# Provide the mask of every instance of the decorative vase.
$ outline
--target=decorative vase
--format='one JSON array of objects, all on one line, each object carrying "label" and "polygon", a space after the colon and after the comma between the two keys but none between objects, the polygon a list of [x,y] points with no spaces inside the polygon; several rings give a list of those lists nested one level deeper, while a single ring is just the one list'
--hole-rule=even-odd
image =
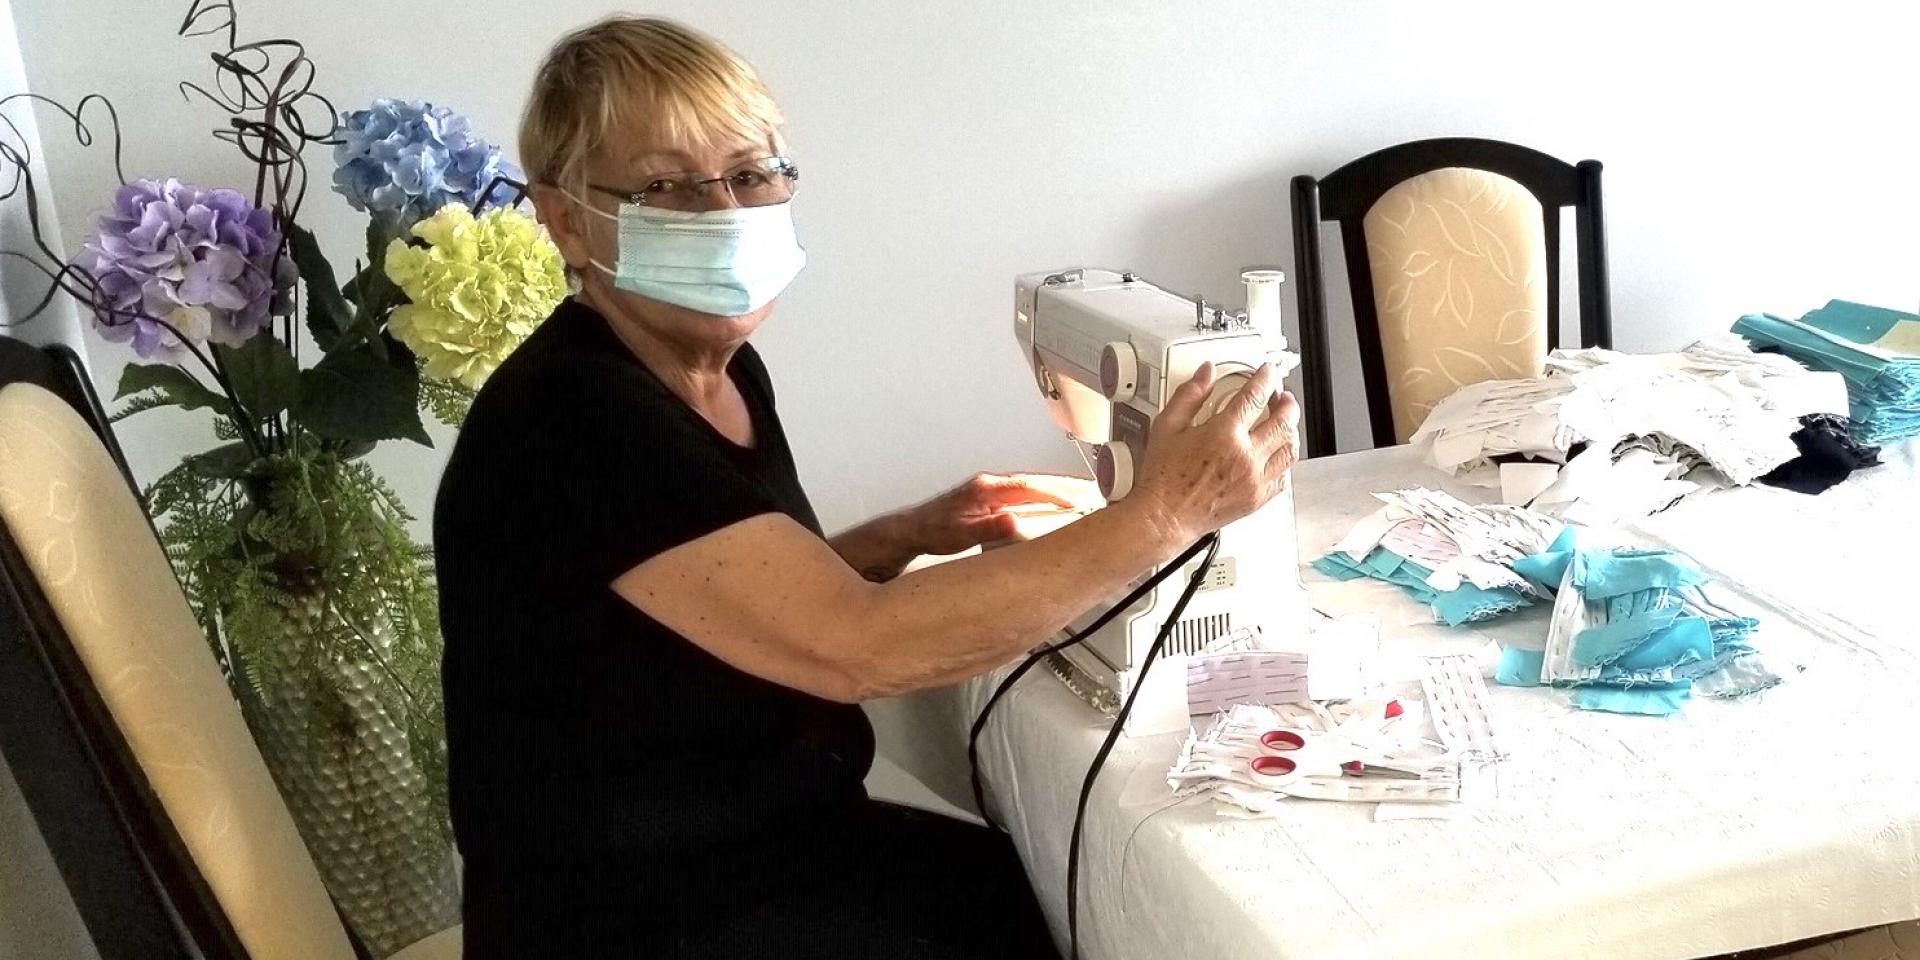
[{"label": "decorative vase", "polygon": [[155,511],[169,518],[161,536],[230,679],[254,738],[327,889],[350,927],[377,960],[458,922],[460,896],[445,794],[445,743],[438,674],[440,643],[430,557],[407,533],[409,517],[393,494],[358,456],[363,450],[306,449],[250,461],[228,475],[195,461],[161,478],[150,495]]},{"label": "decorative vase", "polygon": [[[408,705],[396,702],[379,681],[380,667],[370,660],[330,656],[314,675],[281,677],[242,695],[243,711],[259,747],[326,886],[347,922],[377,959],[459,922],[459,893],[453,847],[443,821],[444,807],[433,794],[423,765],[414,757],[403,716]],[[297,615],[286,617],[285,642],[313,642]],[[385,625],[373,624],[369,636],[391,637]]]}]

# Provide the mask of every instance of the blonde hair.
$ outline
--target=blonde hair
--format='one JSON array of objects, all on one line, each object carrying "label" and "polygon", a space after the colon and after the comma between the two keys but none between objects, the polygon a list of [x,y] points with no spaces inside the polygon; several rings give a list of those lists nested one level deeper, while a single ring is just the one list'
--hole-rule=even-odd
[{"label": "blonde hair", "polygon": [[556,185],[579,193],[585,186],[587,163],[614,131],[632,123],[647,126],[673,141],[709,146],[728,138],[762,140],[778,149],[778,129],[784,119],[770,93],[749,64],[708,36],[671,20],[613,16],[572,32],[555,44],[538,70],[519,133],[519,152],[530,182]]}]

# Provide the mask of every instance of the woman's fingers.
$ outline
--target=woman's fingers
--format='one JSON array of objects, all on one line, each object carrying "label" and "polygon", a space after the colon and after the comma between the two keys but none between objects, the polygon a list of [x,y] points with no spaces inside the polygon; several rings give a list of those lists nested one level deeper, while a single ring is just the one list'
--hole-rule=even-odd
[{"label": "woman's fingers", "polygon": [[1284,445],[1291,446],[1300,417],[1299,404],[1290,392],[1281,392],[1277,400],[1268,403],[1264,416],[1249,429],[1249,436],[1256,450],[1272,453]]},{"label": "woman's fingers", "polygon": [[1274,398],[1274,383],[1277,377],[1277,370],[1272,364],[1262,364],[1229,405],[1234,414],[1236,421],[1242,428],[1250,430],[1257,425],[1261,418],[1268,410]]},{"label": "woman's fingers", "polygon": [[1010,475],[982,475],[976,479],[974,489],[977,505],[986,508],[1000,508],[1030,505],[1050,506],[1062,510],[1090,510],[1099,508],[1104,503],[1093,481],[1081,478],[1042,474],[1014,474]]},{"label": "woman's fingers", "polygon": [[1209,361],[1200,365],[1190,379],[1175,390],[1163,407],[1160,415],[1153,420],[1152,432],[1156,434],[1186,429],[1193,424],[1212,388],[1215,377],[1215,369]]}]

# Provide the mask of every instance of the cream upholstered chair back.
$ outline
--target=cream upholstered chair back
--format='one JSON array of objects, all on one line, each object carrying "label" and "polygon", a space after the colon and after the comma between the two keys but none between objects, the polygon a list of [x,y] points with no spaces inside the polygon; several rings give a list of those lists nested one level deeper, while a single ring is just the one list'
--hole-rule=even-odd
[{"label": "cream upholstered chair back", "polygon": [[1546,354],[1545,242],[1541,204],[1520,183],[1499,174],[1451,166],[1424,173],[1398,184],[1375,202],[1363,220],[1395,441],[1404,443],[1436,404],[1461,387],[1490,379],[1525,378],[1541,374]]},{"label": "cream upholstered chair back", "polygon": [[39,385],[16,383],[0,388],[0,520],[24,560],[183,845],[247,953],[263,960],[353,960],[354,950],[143,511],[98,437],[68,404]]},{"label": "cream upholstered chair back", "polygon": [[1575,208],[1581,345],[1612,345],[1598,161],[1569,164],[1530,148],[1491,140],[1448,138],[1399,144],[1354,160],[1323,179],[1293,178],[1292,209],[1307,445],[1311,457],[1336,452],[1326,294],[1320,254],[1321,223],[1337,222],[1347,270],[1372,445],[1403,443],[1438,402],[1462,386],[1490,379],[1539,375],[1547,352],[1559,346],[1561,209]]}]

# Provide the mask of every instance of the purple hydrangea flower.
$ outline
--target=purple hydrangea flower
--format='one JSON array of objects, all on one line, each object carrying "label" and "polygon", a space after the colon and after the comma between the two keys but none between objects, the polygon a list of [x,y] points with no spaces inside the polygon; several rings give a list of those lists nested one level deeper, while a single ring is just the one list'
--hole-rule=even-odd
[{"label": "purple hydrangea flower", "polygon": [[[466,117],[428,103],[381,99],[367,109],[345,112],[335,153],[334,187],[355,209],[395,219],[398,233],[451,202],[473,205],[497,175],[523,179],[520,169],[502,159],[500,148],[474,135]],[[512,190],[495,190],[487,206],[501,205],[512,196]]]},{"label": "purple hydrangea flower", "polygon": [[98,282],[93,305],[96,328],[108,340],[131,343],[141,357],[151,357],[181,345],[163,321],[189,340],[237,344],[257,333],[269,318],[291,312],[295,267],[278,253],[282,240],[269,209],[253,206],[241,193],[228,189],[202,190],[170,178],[164,181],[142,180],[123,185],[74,263]]}]

